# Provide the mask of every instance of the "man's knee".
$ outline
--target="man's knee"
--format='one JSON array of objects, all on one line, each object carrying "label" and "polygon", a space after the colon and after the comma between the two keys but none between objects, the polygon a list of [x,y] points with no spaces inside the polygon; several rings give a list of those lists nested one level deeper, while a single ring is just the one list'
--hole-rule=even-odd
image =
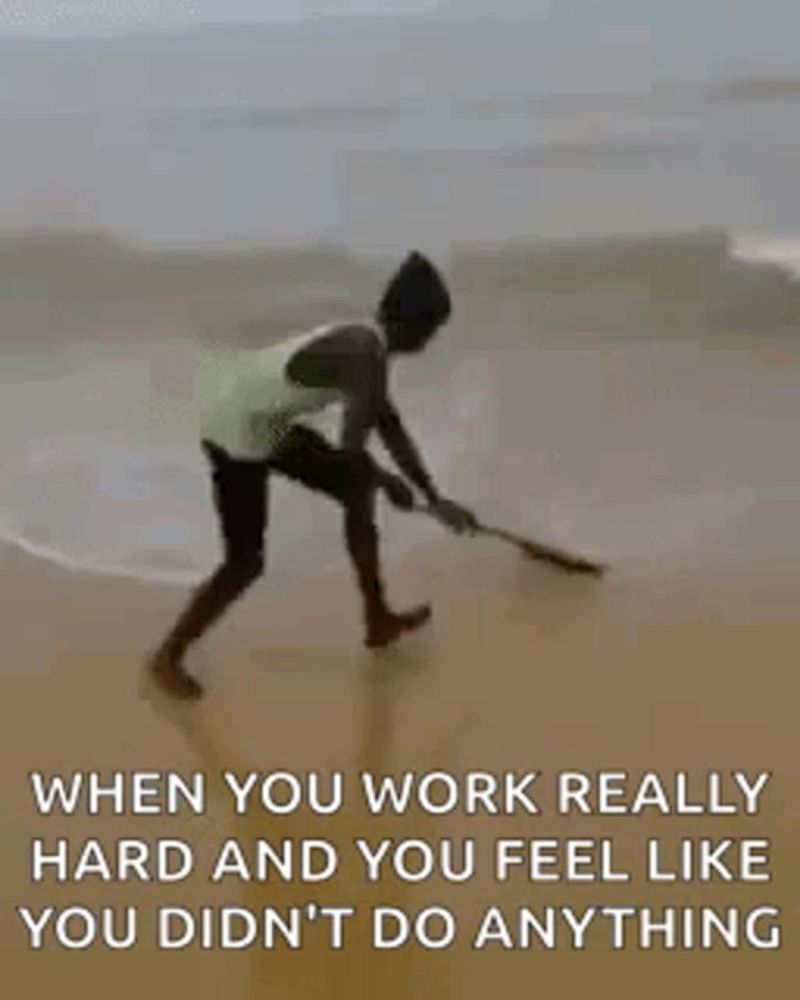
[{"label": "man's knee", "polygon": [[352,484],[343,501],[345,517],[346,522],[353,524],[372,524],[374,520],[375,502],[375,487],[371,484]]},{"label": "man's knee", "polygon": [[346,507],[360,511],[371,509],[374,505],[376,494],[381,484],[381,469],[370,455],[364,455],[355,460],[347,463],[344,479],[343,499]]},{"label": "man's knee", "polygon": [[378,540],[378,531],[374,519],[374,508],[368,498],[352,499],[345,506],[344,528],[348,547],[352,552],[359,552],[365,548],[373,549]]},{"label": "man's knee", "polygon": [[263,552],[253,550],[253,552],[229,554],[221,568],[221,572],[232,582],[238,585],[246,585],[253,582],[264,573],[265,561]]}]

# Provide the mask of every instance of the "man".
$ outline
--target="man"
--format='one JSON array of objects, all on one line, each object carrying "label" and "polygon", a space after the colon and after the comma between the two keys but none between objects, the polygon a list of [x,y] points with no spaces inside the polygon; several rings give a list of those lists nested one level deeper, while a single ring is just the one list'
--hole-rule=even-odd
[{"label": "man", "polygon": [[[369,434],[376,429],[399,469],[449,528],[459,533],[474,529],[476,521],[470,512],[439,494],[386,389],[388,362],[395,355],[419,353],[451,314],[451,298],[441,276],[428,260],[416,252],[409,255],[388,286],[380,302],[375,322],[331,324],[265,349],[230,351],[203,387],[200,401],[205,412],[202,445],[211,467],[214,497],[224,545],[223,563],[199,589],[151,661],[151,668],[162,685],[179,698],[196,699],[204,693],[199,683],[186,670],[182,661],[190,645],[201,637],[263,572],[269,477],[273,471],[336,500],[343,506],[346,542],[363,600],[367,647],[380,648],[424,624],[431,616],[426,603],[398,614],[388,608],[381,579],[374,513],[377,492],[384,491],[395,506],[407,510],[415,507],[414,493],[404,479],[378,465],[367,451]],[[340,448],[301,422],[303,417],[338,402],[344,407]]]}]

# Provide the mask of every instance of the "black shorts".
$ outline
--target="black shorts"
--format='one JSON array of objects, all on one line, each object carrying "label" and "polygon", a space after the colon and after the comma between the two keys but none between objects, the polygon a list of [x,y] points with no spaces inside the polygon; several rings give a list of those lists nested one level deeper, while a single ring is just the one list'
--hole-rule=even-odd
[{"label": "black shorts", "polygon": [[209,441],[202,441],[203,449],[211,465],[214,502],[219,520],[226,561],[263,556],[268,510],[269,475],[274,471],[316,492],[320,492],[342,503],[346,502],[351,483],[352,468],[348,457],[330,444],[319,434],[308,428],[296,424],[289,432],[277,453],[266,460],[249,460],[233,458],[223,449]]}]

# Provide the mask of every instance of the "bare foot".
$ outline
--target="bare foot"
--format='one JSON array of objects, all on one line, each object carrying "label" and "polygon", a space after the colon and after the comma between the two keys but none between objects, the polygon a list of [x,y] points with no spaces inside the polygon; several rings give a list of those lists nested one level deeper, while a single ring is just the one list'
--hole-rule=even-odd
[{"label": "bare foot", "polygon": [[419,628],[430,620],[432,613],[430,604],[422,604],[406,612],[398,614],[387,612],[369,624],[365,641],[366,646],[373,649],[386,647],[405,633]]},{"label": "bare foot", "polygon": [[170,694],[182,700],[198,700],[203,696],[204,690],[197,680],[187,673],[180,661],[164,651],[159,651],[150,662],[150,669],[151,673],[160,686]]}]

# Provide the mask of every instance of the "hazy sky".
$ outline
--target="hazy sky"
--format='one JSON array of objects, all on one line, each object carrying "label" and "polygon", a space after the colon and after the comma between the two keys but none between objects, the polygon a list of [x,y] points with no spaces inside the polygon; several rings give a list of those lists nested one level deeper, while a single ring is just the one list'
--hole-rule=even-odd
[{"label": "hazy sky", "polygon": [[794,45],[800,25],[800,0],[0,0],[0,34],[19,31],[75,34],[225,22],[259,22],[296,20],[321,15],[394,15],[408,13],[442,12],[449,14],[508,14],[534,17],[548,14],[557,20],[588,24],[627,23],[648,25],[655,33],[670,32],[689,41],[696,32],[720,36],[735,35],[741,42],[754,33],[786,46],[788,34]]},{"label": "hazy sky", "polygon": [[514,13],[534,14],[548,11],[553,5],[582,3],[584,0],[0,0],[0,31],[64,30],[76,32],[122,28],[170,26],[214,22],[257,22],[297,20],[315,16],[356,15],[368,14],[389,15],[443,11],[450,13],[492,13],[501,8]]},{"label": "hazy sky", "polygon": [[439,5],[437,0],[0,0],[0,27],[22,29],[63,28],[80,29],[188,24],[215,21],[259,21],[296,19],[315,15],[416,12],[434,9]]}]

